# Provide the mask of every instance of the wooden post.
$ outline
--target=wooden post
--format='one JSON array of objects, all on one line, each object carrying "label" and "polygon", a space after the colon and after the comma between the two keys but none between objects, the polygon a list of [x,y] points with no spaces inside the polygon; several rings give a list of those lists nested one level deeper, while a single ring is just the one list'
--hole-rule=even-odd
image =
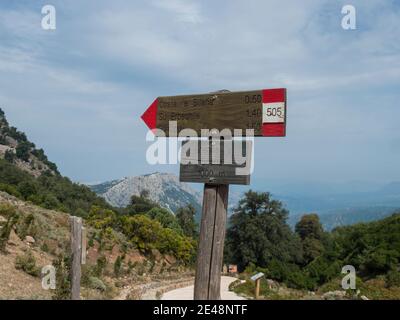
[{"label": "wooden post", "polygon": [[227,214],[227,209],[229,185],[217,185],[205,184],[204,190],[202,216],[200,229],[199,246],[197,256],[195,281],[194,290],[194,300],[220,300],[220,285],[223,256],[225,233]]},{"label": "wooden post", "polygon": [[77,217],[72,216],[70,217],[71,237],[71,256],[72,260],[71,271],[71,300],[80,300],[80,293],[81,271],[82,249],[82,219]]},{"label": "wooden post", "polygon": [[255,294],[255,298],[256,300],[259,299],[259,295],[260,285],[261,278],[260,278],[256,280]]},{"label": "wooden post", "polygon": [[86,264],[86,260],[87,242],[87,232],[85,227],[82,227],[82,247],[81,252],[82,250],[81,260],[81,264],[84,265]]}]

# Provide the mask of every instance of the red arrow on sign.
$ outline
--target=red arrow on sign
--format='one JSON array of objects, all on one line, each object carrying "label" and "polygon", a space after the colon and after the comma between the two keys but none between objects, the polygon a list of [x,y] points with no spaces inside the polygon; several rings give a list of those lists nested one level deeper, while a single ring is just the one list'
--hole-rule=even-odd
[{"label": "red arrow on sign", "polygon": [[157,115],[158,105],[158,98],[153,101],[153,102],[143,114],[141,117],[141,118],[145,123],[148,127],[149,129],[154,131],[156,128]]}]

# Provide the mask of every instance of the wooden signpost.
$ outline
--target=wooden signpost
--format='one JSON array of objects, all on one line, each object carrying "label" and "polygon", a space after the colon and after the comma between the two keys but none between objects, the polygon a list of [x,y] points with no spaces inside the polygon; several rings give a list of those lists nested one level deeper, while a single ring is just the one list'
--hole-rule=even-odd
[{"label": "wooden signpost", "polygon": [[86,229],[82,225],[82,219],[78,217],[72,216],[70,218],[70,233],[71,255],[72,260],[71,269],[71,300],[80,300],[81,271],[81,264],[86,264]]},{"label": "wooden signpost", "polygon": [[262,278],[264,275],[264,273],[260,272],[251,277],[251,280],[256,282],[255,291],[255,299],[257,300],[259,297],[260,286],[260,282]]},{"label": "wooden signpost", "polygon": [[[207,141],[191,140],[182,143],[180,174],[180,181],[204,183],[203,201],[198,251],[197,256],[194,295],[194,300],[220,300],[220,285],[227,214],[229,184],[241,184],[245,185],[250,184],[251,142],[246,140],[241,141],[226,139],[222,132],[227,129],[231,131],[231,135],[239,135],[234,130],[241,129],[240,136],[247,136],[246,129],[253,129],[254,136],[265,137],[282,137],[286,135],[286,89],[266,89],[261,90],[238,92],[218,92],[206,94],[163,97],[157,97],[141,117],[146,124],[157,136],[166,137],[181,137],[180,132],[185,129],[189,129],[204,138],[204,130],[211,139]],[[194,154],[187,150],[197,150]],[[194,148],[189,148],[191,143]]]}]

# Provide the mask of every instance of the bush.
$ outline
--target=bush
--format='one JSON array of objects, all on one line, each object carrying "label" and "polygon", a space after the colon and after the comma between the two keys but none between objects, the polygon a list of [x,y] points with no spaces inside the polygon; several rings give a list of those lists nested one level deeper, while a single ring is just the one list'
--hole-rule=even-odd
[{"label": "bush", "polygon": [[171,229],[167,228],[163,228],[159,222],[151,219],[143,215],[136,215],[132,216],[123,216],[120,223],[122,230],[121,230],[130,240],[136,247],[143,251],[149,251],[155,248],[164,254],[171,253],[178,259],[183,262],[189,264],[193,262],[195,251],[195,243],[193,239],[183,236]]},{"label": "bush", "polygon": [[6,252],[6,246],[10,236],[11,232],[12,229],[17,222],[18,222],[19,216],[15,208],[9,205],[1,205],[0,208],[0,215],[1,215],[8,219],[6,223],[4,224],[0,230],[0,251],[2,252]]},{"label": "bush", "polygon": [[31,144],[28,142],[23,141],[18,144],[16,148],[16,157],[21,160],[26,162],[29,161],[30,153],[29,153],[31,149]]},{"label": "bush", "polygon": [[239,279],[236,280],[230,283],[228,288],[230,292],[231,291],[235,291],[234,290],[237,286],[241,284],[241,280]]},{"label": "bush", "polygon": [[52,194],[46,194],[44,198],[42,203],[41,206],[47,209],[58,209],[60,206],[61,205],[56,196]]},{"label": "bush", "polygon": [[15,163],[14,162],[16,158],[16,156],[14,152],[10,150],[8,150],[5,152],[4,159],[7,161],[11,163]]},{"label": "bush", "polygon": [[400,272],[396,270],[392,270],[387,273],[385,278],[386,282],[386,287],[390,288],[393,287],[400,287]]},{"label": "bush", "polygon": [[88,284],[90,288],[98,290],[103,292],[106,291],[107,287],[106,286],[102,280],[96,277],[89,277],[89,284]]},{"label": "bush", "polygon": [[71,257],[68,255],[60,255],[54,262],[53,260],[53,265],[56,270],[56,288],[53,295],[53,300],[69,300],[71,297],[71,288],[70,273]]},{"label": "bush", "polygon": [[22,255],[18,255],[16,258],[15,265],[16,269],[21,270],[32,276],[39,276],[39,270],[36,265],[36,260],[33,255],[31,251],[27,251]]},{"label": "bush", "polygon": [[175,215],[168,210],[163,208],[159,208],[155,207],[146,213],[146,217],[147,216],[152,219],[157,221],[165,228],[169,228],[179,233],[179,234],[183,234],[182,228],[181,228]]},{"label": "bush", "polygon": [[122,267],[122,260],[121,256],[118,256],[115,261],[114,266],[114,273],[116,277],[119,277],[121,275]]},{"label": "bush", "polygon": [[35,222],[35,218],[33,214],[27,214],[29,215],[23,217],[16,227],[16,232],[20,239],[24,239],[27,235],[29,235],[33,237],[36,237],[37,233],[37,226]]},{"label": "bush", "polygon": [[18,198],[21,198],[22,196],[19,192],[15,186],[2,183],[0,183],[0,191],[2,191],[14,196]]},{"label": "bush", "polygon": [[103,273],[105,269],[107,262],[106,257],[104,256],[102,256],[98,258],[95,266],[93,270],[93,275],[97,276],[98,277],[102,276]]},{"label": "bush", "polygon": [[21,194],[24,199],[28,199],[29,197],[37,194],[38,190],[38,186],[36,182],[32,181],[24,181],[20,183],[19,183],[17,187],[18,192]]},{"label": "bush", "polygon": [[290,273],[287,277],[286,281],[285,282],[287,286],[293,288],[297,289],[301,289],[314,290],[316,286],[316,283],[305,274],[303,272],[297,271],[299,272]]}]

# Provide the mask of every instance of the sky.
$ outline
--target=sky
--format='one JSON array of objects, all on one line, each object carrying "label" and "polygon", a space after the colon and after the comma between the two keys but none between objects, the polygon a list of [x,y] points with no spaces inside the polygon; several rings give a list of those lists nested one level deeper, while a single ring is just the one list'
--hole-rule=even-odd
[{"label": "sky", "polygon": [[[111,1],[22,1],[1,0],[0,5],[0,106],[5,112],[10,123],[26,133],[31,141],[45,150],[50,160],[57,164],[62,174],[77,182],[92,183],[158,171],[178,173],[178,165],[148,165],[145,154],[150,143],[145,140],[147,128],[139,117],[157,96],[203,93],[224,89],[232,91],[287,87],[287,136],[283,138],[257,138],[255,145],[255,169],[252,176],[252,185],[261,188],[289,185],[320,184],[370,186],[400,180],[400,104],[400,2],[393,0],[340,0],[202,1],[183,0]],[[41,29],[42,7],[48,3],[56,7],[56,30]],[[351,3],[356,9],[356,30],[343,30],[341,7]]]}]

